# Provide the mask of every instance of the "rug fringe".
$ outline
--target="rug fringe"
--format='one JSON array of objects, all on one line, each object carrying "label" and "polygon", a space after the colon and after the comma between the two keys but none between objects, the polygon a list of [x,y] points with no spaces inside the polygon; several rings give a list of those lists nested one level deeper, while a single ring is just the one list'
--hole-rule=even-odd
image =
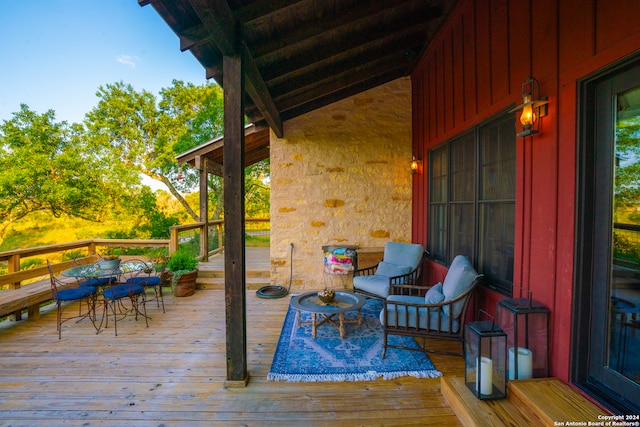
[{"label": "rug fringe", "polygon": [[442,373],[436,370],[430,370],[426,371],[379,372],[371,371],[364,373],[342,374],[288,374],[270,373],[266,376],[268,381],[308,382],[333,382],[356,381],[368,381],[375,380],[381,377],[386,380],[399,378],[405,376],[412,376],[416,378],[437,378],[442,376]]}]

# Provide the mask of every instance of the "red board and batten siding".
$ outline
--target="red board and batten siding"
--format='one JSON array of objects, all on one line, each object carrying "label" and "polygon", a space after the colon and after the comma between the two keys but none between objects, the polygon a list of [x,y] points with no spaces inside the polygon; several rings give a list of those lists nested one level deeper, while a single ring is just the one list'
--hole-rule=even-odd
[{"label": "red board and batten siding", "polygon": [[[521,83],[531,74],[540,81],[542,94],[549,97],[549,114],[541,122],[541,133],[532,138],[518,138],[516,154],[516,241],[513,284],[531,290],[535,299],[551,308],[551,374],[568,382],[569,370],[575,229],[577,84],[580,79],[640,49],[640,32],[634,20],[640,8],[635,0],[550,1],[495,0],[461,0],[412,74],[413,105],[414,153],[423,160],[423,173],[414,176],[413,241],[427,245],[428,150],[521,101]],[[493,313],[502,295],[483,289],[477,300],[478,307]],[[446,271],[443,267],[435,265],[427,269],[426,280],[431,283],[442,280]]]}]

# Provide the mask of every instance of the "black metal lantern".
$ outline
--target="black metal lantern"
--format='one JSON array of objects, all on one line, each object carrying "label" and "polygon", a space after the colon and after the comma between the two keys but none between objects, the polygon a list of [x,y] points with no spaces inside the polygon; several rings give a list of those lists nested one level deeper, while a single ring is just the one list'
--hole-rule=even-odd
[{"label": "black metal lantern", "polygon": [[543,305],[532,300],[530,291],[528,291],[528,298],[502,299],[497,306],[497,324],[504,330],[508,337],[508,380],[549,376],[548,357],[548,344],[549,310]]},{"label": "black metal lantern", "polygon": [[473,322],[466,325],[465,334],[465,383],[478,399],[485,400],[506,398],[506,353],[507,337],[503,330],[495,326],[493,320]]}]

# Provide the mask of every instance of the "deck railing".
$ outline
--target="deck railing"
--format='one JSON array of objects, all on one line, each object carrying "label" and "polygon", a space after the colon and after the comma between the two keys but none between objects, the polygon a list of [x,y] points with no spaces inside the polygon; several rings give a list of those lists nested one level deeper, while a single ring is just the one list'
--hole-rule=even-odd
[{"label": "deck railing", "polygon": [[5,288],[16,289],[20,287],[23,282],[48,276],[48,270],[46,265],[21,270],[21,260],[42,255],[55,259],[65,259],[65,253],[76,250],[80,253],[74,253],[72,258],[67,256],[65,261],[52,263],[54,272],[59,272],[72,266],[88,262],[91,256],[97,254],[99,247],[139,247],[168,248],[170,240],[165,239],[159,240],[141,239],[92,239],[80,241],[0,252],[0,262],[7,262],[7,274],[0,275],[0,290]]},{"label": "deck railing", "polygon": [[[110,251],[99,248],[168,248],[169,255],[182,247],[189,250],[197,257],[202,260],[213,254],[222,251],[224,246],[224,220],[219,220],[209,221],[209,247],[205,249],[200,247],[202,239],[200,237],[204,231],[204,223],[198,223],[182,225],[171,227],[169,239],[94,239],[0,252],[0,263],[7,263],[7,274],[0,275],[0,289],[17,289],[25,282],[41,279],[49,273],[45,264],[41,263],[32,268],[22,269],[21,262],[29,258],[44,255],[53,260],[63,259],[58,262],[52,262],[53,268],[56,273],[75,265],[89,262],[91,256],[100,253]],[[247,233],[265,234],[269,231],[270,219],[246,219],[246,227]],[[70,251],[79,251],[69,257]]]},{"label": "deck railing", "polygon": [[[184,249],[192,253],[202,259],[222,251],[224,247],[224,220],[215,220],[208,222],[209,229],[208,244],[204,249],[204,239],[200,238],[204,233],[205,227],[203,222],[175,226],[170,228],[170,239],[169,250],[171,254],[179,249]],[[261,234],[268,233],[270,229],[270,218],[258,219],[248,219],[245,219],[245,229],[247,234]]]}]

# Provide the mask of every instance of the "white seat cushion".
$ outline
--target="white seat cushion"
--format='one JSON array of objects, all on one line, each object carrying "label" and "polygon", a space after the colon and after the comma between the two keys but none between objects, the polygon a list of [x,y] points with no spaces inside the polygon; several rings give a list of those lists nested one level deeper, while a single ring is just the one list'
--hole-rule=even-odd
[{"label": "white seat cushion", "polygon": [[353,284],[354,288],[376,295],[384,299],[389,296],[390,286],[389,281],[389,277],[385,276],[375,275],[369,275],[367,276],[357,276],[353,278]]}]

